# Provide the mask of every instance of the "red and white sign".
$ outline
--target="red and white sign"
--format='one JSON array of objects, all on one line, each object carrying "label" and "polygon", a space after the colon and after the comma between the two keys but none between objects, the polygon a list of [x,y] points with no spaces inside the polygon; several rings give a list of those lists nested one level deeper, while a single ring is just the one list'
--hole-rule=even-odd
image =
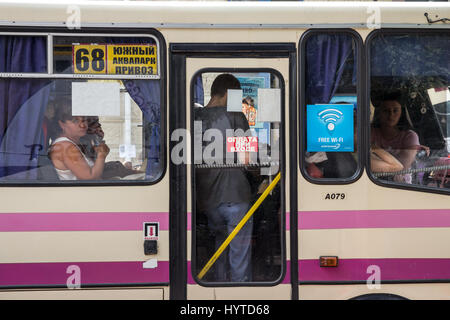
[{"label": "red and white sign", "polygon": [[159,222],[144,222],[144,240],[158,240],[159,234]]},{"label": "red and white sign", "polygon": [[227,152],[257,152],[258,150],[258,138],[256,137],[228,137],[227,140]]}]

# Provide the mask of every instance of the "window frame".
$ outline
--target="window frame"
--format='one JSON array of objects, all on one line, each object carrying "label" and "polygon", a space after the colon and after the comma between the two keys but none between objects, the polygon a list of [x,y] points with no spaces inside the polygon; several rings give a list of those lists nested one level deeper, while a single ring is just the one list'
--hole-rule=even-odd
[{"label": "window frame", "polygon": [[[196,237],[197,233],[196,220],[195,176],[194,155],[192,151],[190,160],[192,165],[190,170],[191,178],[191,269],[191,275],[195,282],[201,286],[206,287],[240,287],[244,286],[257,287],[262,287],[275,286],[282,283],[286,275],[286,261],[287,257],[286,246],[286,180],[285,176],[286,172],[285,138],[286,140],[285,129],[285,120],[286,108],[290,108],[286,104],[285,97],[286,91],[285,80],[282,74],[278,70],[271,68],[233,68],[207,67],[196,71],[190,80],[190,111],[190,124],[191,132],[193,132],[194,124],[194,89],[196,77],[204,73],[270,73],[278,77],[280,81],[281,99],[281,110],[280,135],[281,140],[280,145],[279,173],[281,173],[280,186],[280,209],[281,213],[280,224],[281,266],[281,271],[280,275],[276,280],[264,282],[263,281],[237,282],[209,282],[198,279],[197,274],[195,273],[197,265],[197,242]],[[191,150],[194,150],[194,139],[191,139],[190,146]]]},{"label": "window frame", "polygon": [[[158,178],[152,181],[146,180],[87,180],[65,181],[60,180],[54,181],[28,181],[0,180],[0,187],[74,187],[97,186],[142,186],[155,185],[164,179],[167,169],[167,97],[167,77],[166,73],[167,67],[167,52],[165,39],[161,33],[155,29],[129,28],[88,27],[77,30],[70,30],[66,28],[39,27],[34,28],[23,26],[19,27],[4,27],[0,28],[0,36],[34,36],[47,37],[47,73],[0,73],[0,79],[51,79],[55,80],[82,79],[123,80],[133,79],[144,80],[160,80],[160,139],[161,171]],[[158,65],[158,75],[104,75],[66,74],[50,73],[53,69],[53,45],[52,36],[67,37],[109,37],[147,37],[152,39],[157,43]]]},{"label": "window frame", "polygon": [[[364,115],[366,111],[365,101],[364,72],[364,61],[363,57],[364,49],[363,41],[360,34],[353,29],[343,28],[319,28],[315,29],[309,29],[304,32],[299,40],[298,53],[299,60],[298,64],[299,84],[298,88],[299,96],[298,110],[299,116],[298,120],[299,128],[298,134],[299,136],[299,166],[302,176],[310,183],[322,185],[343,185],[353,183],[360,179],[364,171],[365,159],[364,161],[366,145],[364,137],[363,123]],[[313,178],[307,174],[305,157],[306,151],[306,108],[306,44],[309,38],[318,34],[349,34],[355,42],[356,46],[355,54],[356,64],[358,69],[356,73],[357,77],[356,89],[357,103],[358,108],[357,113],[357,150],[358,158],[356,171],[351,177],[345,178]]]},{"label": "window frame", "polygon": [[107,74],[103,75],[97,74],[78,74],[72,73],[68,74],[60,73],[55,73],[53,67],[54,59],[54,37],[62,37],[60,38],[68,37],[132,37],[151,38],[156,42],[157,48],[157,56],[160,57],[161,50],[160,49],[160,42],[157,37],[152,34],[133,34],[111,33],[91,33],[85,34],[76,32],[72,34],[55,32],[41,33],[28,33],[6,32],[0,31],[0,36],[14,36],[47,37],[47,73],[31,73],[19,72],[15,73],[7,72],[0,72],[0,78],[35,78],[44,79],[48,78],[75,79],[79,78],[82,79],[103,79],[101,80],[110,79],[124,80],[131,79],[161,79],[161,59],[157,59],[157,66],[158,74],[154,75],[115,75]]},{"label": "window frame", "polygon": [[[438,35],[445,31],[450,32],[448,29],[420,29],[402,28],[396,29],[384,28],[373,31],[369,33],[365,41],[365,50],[366,64],[365,68],[366,80],[366,91],[367,93],[365,99],[366,106],[370,106],[371,70],[370,66],[371,62],[370,46],[373,39],[379,35],[421,35],[419,34],[428,35],[433,34]],[[382,187],[415,191],[439,194],[450,195],[450,189],[440,189],[432,187],[412,184],[400,183],[392,181],[384,181],[377,178],[370,169],[370,148],[365,148],[365,166],[367,169],[367,174],[370,180],[375,184]],[[368,124],[364,127],[365,145],[370,146],[371,129],[370,126],[370,112],[369,107],[367,107],[364,119],[364,123]]]}]

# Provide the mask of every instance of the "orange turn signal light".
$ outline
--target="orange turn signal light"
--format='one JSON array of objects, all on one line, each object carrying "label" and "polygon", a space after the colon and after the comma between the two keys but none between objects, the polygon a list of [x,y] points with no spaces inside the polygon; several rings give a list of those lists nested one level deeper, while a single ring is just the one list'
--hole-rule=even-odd
[{"label": "orange turn signal light", "polygon": [[319,259],[320,263],[320,267],[337,267],[338,265],[338,257],[336,256],[321,256]]}]

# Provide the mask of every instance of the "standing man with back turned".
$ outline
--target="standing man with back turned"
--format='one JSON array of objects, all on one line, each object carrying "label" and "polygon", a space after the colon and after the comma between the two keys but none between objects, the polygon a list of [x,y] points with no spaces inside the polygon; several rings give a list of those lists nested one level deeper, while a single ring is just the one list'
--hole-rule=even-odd
[{"label": "standing man with back turned", "polygon": [[[208,227],[215,233],[215,245],[216,251],[249,210],[251,198],[251,189],[244,168],[236,167],[232,168],[196,168],[196,196],[197,212],[204,212],[208,219]],[[242,112],[227,112],[227,89],[241,89],[238,79],[230,74],[221,74],[214,81],[211,88],[211,98],[206,107],[197,110],[195,114],[195,120],[202,122],[202,138],[207,130],[212,129],[219,130],[223,138],[223,155],[222,163],[225,163],[227,131],[241,129],[247,133],[249,129],[248,121]],[[224,282],[229,281],[234,282],[251,281],[251,251],[252,219],[250,219],[230,243],[227,249],[222,254],[215,264],[215,281]]]}]

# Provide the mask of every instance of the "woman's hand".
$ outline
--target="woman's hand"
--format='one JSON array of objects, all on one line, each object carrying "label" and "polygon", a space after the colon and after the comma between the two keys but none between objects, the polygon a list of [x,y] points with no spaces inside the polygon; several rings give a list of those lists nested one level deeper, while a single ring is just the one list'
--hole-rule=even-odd
[{"label": "woman's hand", "polygon": [[109,147],[103,142],[97,146],[94,147],[94,149],[96,153],[97,157],[99,157],[106,158],[110,151]]},{"label": "woman's hand", "polygon": [[418,154],[423,153],[425,153],[427,157],[428,156],[430,155],[430,148],[426,146],[422,145],[419,145],[415,148],[417,148]]}]

